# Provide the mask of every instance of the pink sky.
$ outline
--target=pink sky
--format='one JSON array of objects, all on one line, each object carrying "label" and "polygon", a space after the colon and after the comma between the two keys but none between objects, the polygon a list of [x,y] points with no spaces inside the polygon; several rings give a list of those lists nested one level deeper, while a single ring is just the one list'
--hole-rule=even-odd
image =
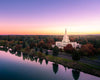
[{"label": "pink sky", "polygon": [[100,1],[96,0],[76,0],[78,1],[70,0],[54,0],[56,1],[52,0],[48,1],[43,0],[43,2],[39,1],[30,1],[32,0],[26,1],[22,1],[24,0],[19,1],[15,0],[12,0],[7,2],[3,1],[0,1],[0,11],[1,9],[0,18],[0,35],[8,35],[12,34],[25,35],[60,35],[64,34],[64,31],[66,27],[68,31],[69,36],[70,35],[85,34],[100,34],[100,4],[99,6]]}]

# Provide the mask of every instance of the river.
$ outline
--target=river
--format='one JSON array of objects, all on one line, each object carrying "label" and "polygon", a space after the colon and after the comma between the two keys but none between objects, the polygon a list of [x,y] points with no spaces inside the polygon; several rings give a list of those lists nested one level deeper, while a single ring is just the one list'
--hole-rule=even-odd
[{"label": "river", "polygon": [[83,72],[77,71],[79,70],[70,69],[72,68],[65,67],[59,64],[54,63],[46,60],[35,58],[30,56],[24,55],[21,53],[19,53],[13,54],[8,51],[7,52],[5,51],[0,51],[0,80],[100,80],[100,77],[97,77]]}]

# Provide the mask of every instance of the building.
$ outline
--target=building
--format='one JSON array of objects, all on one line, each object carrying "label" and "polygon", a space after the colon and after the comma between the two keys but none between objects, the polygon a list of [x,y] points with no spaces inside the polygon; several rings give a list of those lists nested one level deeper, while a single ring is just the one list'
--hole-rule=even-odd
[{"label": "building", "polygon": [[80,47],[79,48],[82,46],[78,43],[76,42],[70,42],[69,38],[67,34],[67,30],[65,28],[65,33],[63,37],[63,40],[61,41],[57,41],[55,45],[52,45],[52,47],[57,46],[59,48],[63,49],[66,45],[71,44],[73,47],[74,48]]}]

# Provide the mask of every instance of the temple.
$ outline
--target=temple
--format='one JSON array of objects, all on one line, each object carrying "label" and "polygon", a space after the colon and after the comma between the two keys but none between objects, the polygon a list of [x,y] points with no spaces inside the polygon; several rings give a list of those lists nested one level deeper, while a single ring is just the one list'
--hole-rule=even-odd
[{"label": "temple", "polygon": [[65,28],[65,33],[63,37],[63,40],[61,41],[57,41],[55,45],[53,45],[53,47],[56,46],[59,48],[63,49],[63,48],[69,44],[71,44],[73,47],[74,48],[80,47],[79,48],[82,46],[78,43],[76,42],[70,42],[69,38],[67,34],[67,30]]}]

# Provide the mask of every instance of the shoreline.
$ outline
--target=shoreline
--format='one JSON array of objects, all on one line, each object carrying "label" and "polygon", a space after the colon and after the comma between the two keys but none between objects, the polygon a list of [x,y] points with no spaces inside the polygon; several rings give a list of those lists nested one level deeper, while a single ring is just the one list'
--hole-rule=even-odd
[{"label": "shoreline", "polygon": [[[100,77],[100,69],[97,69],[92,66],[91,66],[88,64],[82,63],[78,61],[75,61],[62,58],[49,55],[45,57],[47,58],[46,59],[49,61],[54,62],[58,64],[60,64],[66,67],[72,68],[83,72],[86,73],[99,77]],[[52,56],[54,59],[52,61]]]},{"label": "shoreline", "polygon": [[[99,77],[100,77],[100,68],[96,69],[98,68],[94,67],[96,65],[90,65],[90,64],[79,62],[81,61],[76,61],[70,60],[66,58],[59,57],[51,55],[45,55],[45,53],[43,53],[39,52],[41,53],[37,52],[33,53],[32,51],[30,54],[30,51],[25,53],[24,52],[24,49],[20,50],[22,51],[18,51],[23,53],[23,55],[26,54],[25,55],[39,58],[49,60],[47,61],[55,62],[55,63],[63,65],[65,67],[72,68],[83,72],[86,73]],[[11,53],[11,52],[10,51],[10,53]],[[97,67],[98,67],[98,66],[97,65]]]}]

